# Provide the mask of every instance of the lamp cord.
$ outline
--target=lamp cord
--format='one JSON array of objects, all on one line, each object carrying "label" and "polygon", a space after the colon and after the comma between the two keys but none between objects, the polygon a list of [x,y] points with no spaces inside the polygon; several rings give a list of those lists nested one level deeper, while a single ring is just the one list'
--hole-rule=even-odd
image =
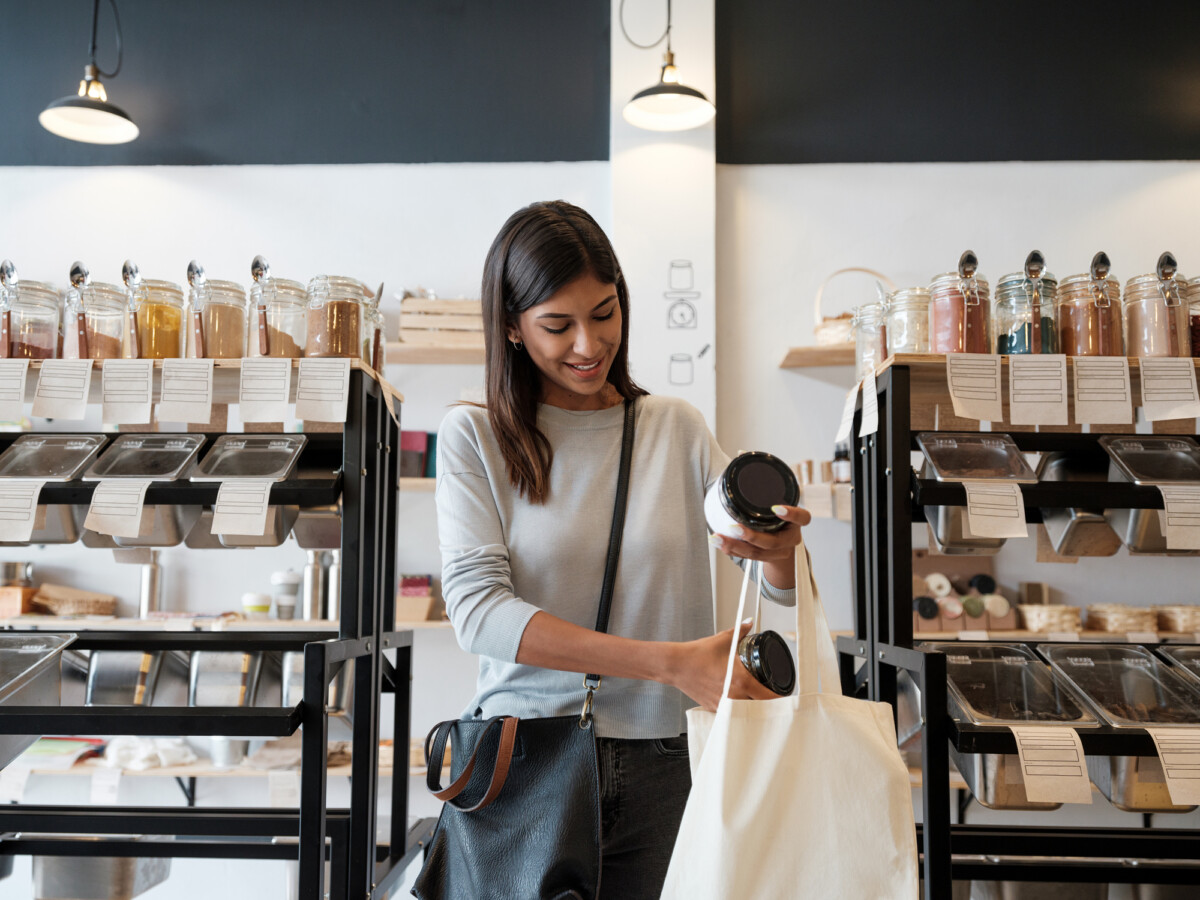
[{"label": "lamp cord", "polygon": [[630,44],[639,49],[652,49],[662,42],[665,38],[667,41],[667,51],[670,52],[671,48],[670,40],[671,24],[671,0],[667,0],[667,22],[666,27],[662,35],[652,43],[646,44],[641,44],[633,40],[630,36],[625,26],[623,12],[625,4],[625,0],[620,0],[618,17],[620,27],[624,37]]},{"label": "lamp cord", "polygon": [[[97,72],[107,79],[115,78],[120,72],[123,59],[123,53],[122,34],[119,16],[115,0],[108,0],[112,9],[116,30],[116,41],[118,56],[116,68],[110,73],[103,72],[97,65]],[[94,0],[92,29],[89,50],[90,63],[96,66],[96,52],[98,19],[100,0]]]}]

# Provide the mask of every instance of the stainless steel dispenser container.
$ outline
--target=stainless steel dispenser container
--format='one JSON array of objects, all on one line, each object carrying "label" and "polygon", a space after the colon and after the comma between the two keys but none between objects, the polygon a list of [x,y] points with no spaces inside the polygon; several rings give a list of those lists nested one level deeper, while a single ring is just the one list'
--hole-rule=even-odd
[{"label": "stainless steel dispenser container", "polygon": [[[1041,512],[1042,520],[1056,553],[1069,557],[1112,556],[1121,548],[1121,540],[1109,525],[1103,509],[1067,508],[1042,508]],[[1037,476],[1040,482],[1072,482],[1107,483],[1109,462],[1104,454],[1063,452],[1043,453],[1038,465]]]},{"label": "stainless steel dispenser container", "polygon": [[[77,637],[73,634],[0,634],[0,716],[3,706],[59,706],[61,697],[61,654]],[[4,767],[35,742],[40,735],[0,735],[0,768]]]},{"label": "stainless steel dispenser container", "polygon": [[[1110,457],[1108,480],[1115,482],[1131,482],[1141,485],[1157,485],[1177,483],[1200,483],[1200,447],[1191,437],[1177,436],[1128,435],[1103,437],[1098,441]],[[1156,555],[1191,556],[1200,555],[1198,550],[1172,550],[1167,548],[1166,538],[1161,526],[1160,511],[1152,509],[1106,509],[1105,518],[1131,552]]]},{"label": "stainless steel dispenser container", "polygon": [[[167,857],[40,856],[34,856],[33,861],[33,900],[131,900],[163,882],[170,876],[171,858]],[[76,835],[69,839],[76,841],[104,841],[118,838],[89,835]],[[165,837],[137,836],[135,840],[153,842],[171,840]]]}]

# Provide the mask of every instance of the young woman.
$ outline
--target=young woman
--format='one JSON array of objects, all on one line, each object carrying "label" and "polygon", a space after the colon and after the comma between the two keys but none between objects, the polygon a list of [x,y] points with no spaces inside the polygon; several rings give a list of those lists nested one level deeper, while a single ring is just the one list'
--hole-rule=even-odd
[{"label": "young woman", "polygon": [[[541,717],[579,714],[585,695],[582,672],[605,676],[593,707],[601,776],[603,897],[658,898],[690,785],[685,710],[697,704],[714,710],[720,697],[732,633],[713,634],[708,536],[703,509],[704,494],[728,463],[696,408],[677,398],[650,396],[631,380],[628,370],[629,297],[613,248],[596,222],[579,207],[560,201],[533,204],[510,216],[488,252],[482,290],[486,349],[486,405],[452,408],[439,431],[437,507],[446,607],[461,646],[481,657],[477,692],[467,715]],[[791,524],[775,535],[747,532],[740,540],[715,538],[710,542],[737,559],[761,561],[764,596],[778,603],[794,604],[794,551],[809,515],[800,508],[780,507],[776,512]],[[608,633],[594,631],[605,562],[620,455],[624,400],[636,400],[636,428],[626,520]],[[776,696],[736,665],[731,696],[764,699]]]}]

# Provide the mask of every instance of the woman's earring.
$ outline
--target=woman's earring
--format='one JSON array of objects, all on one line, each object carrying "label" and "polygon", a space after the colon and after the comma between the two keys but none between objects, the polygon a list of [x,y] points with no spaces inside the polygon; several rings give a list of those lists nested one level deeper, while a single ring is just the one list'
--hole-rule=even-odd
[{"label": "woman's earring", "polygon": [[516,340],[510,340],[511,343],[515,351],[520,351],[523,347],[523,342]]}]

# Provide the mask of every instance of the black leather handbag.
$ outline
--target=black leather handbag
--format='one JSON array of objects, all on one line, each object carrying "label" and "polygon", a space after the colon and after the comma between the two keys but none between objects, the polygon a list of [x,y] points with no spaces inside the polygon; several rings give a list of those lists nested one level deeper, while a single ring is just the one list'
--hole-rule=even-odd
[{"label": "black leather handbag", "polygon": [[[589,674],[584,679],[587,695],[581,715],[519,719],[511,716],[445,721],[433,727],[424,744],[428,789],[445,803],[412,893],[422,900],[594,900],[599,888],[601,859],[599,771],[592,715],[593,696],[602,678]],[[616,498],[596,630],[606,632],[625,517],[634,434],[635,403],[627,400]],[[441,786],[444,754],[448,740],[453,748],[450,786]]]}]

